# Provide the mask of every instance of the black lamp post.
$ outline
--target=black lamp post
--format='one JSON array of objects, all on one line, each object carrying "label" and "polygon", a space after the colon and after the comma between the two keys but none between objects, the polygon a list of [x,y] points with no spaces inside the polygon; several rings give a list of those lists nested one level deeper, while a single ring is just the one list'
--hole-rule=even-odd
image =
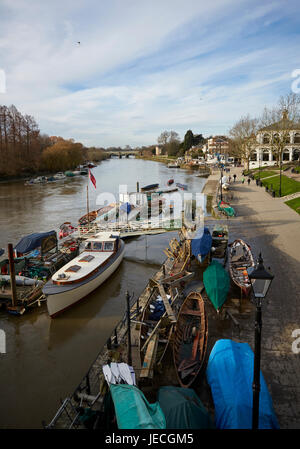
[{"label": "black lamp post", "polygon": [[274,276],[267,271],[264,267],[262,257],[260,252],[256,267],[252,267],[247,270],[255,300],[256,309],[255,320],[255,338],[254,361],[254,372],[252,388],[253,388],[253,397],[252,420],[252,429],[258,429],[259,417],[259,405],[260,383],[260,369],[261,347],[261,338],[262,320],[261,318],[262,312],[261,308],[262,300],[266,297]]},{"label": "black lamp post", "polygon": [[220,171],[221,175],[220,184],[221,189],[220,198],[221,202],[223,199],[222,190],[222,186],[223,170],[223,164],[220,163],[219,166]]}]

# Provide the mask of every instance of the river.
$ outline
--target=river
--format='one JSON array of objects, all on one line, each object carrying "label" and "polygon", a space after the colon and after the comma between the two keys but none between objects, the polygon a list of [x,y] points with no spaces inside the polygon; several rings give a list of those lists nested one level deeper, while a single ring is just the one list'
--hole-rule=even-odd
[{"label": "river", "polygon": [[[163,250],[168,244],[169,239],[178,234],[174,232],[153,236],[143,236],[126,242],[125,258],[119,268],[106,282],[83,301],[51,321],[45,304],[31,312],[19,317],[9,315],[0,310],[0,328],[6,332],[6,354],[0,354],[0,428],[42,428],[42,419],[49,423],[59,405],[59,401],[72,393],[91,364],[125,310],[125,296],[126,290],[138,296],[165,258]],[[6,248],[9,242],[16,244],[23,235],[57,229],[59,225],[65,221],[76,223],[79,217],[86,213],[86,195],[87,177],[81,176],[43,185],[24,186],[24,182],[0,184],[0,247]],[[193,172],[177,169],[169,169],[165,164],[137,159],[111,159],[103,162],[92,170],[96,179],[97,189],[89,182],[89,210],[97,209],[96,200],[99,193],[110,192],[117,197],[120,185],[127,185],[129,192],[136,190],[136,181],[141,186],[156,183],[165,186],[168,179],[174,178],[176,182],[187,184],[189,192],[201,192],[206,180],[195,176]]]}]

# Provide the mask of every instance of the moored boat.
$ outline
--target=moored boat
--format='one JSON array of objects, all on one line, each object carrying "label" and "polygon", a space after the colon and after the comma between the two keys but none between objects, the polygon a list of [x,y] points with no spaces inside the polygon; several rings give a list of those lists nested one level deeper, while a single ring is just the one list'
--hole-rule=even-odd
[{"label": "moored boat", "polygon": [[[215,424],[218,429],[252,429],[253,393],[253,376],[254,354],[248,343],[239,343],[229,339],[221,339],[216,342],[210,354],[207,367],[206,374],[208,383],[211,389],[215,408]],[[279,427],[273,406],[271,397],[261,370],[260,373],[260,385],[259,416],[258,429],[278,429]]]},{"label": "moored boat", "polygon": [[207,347],[208,331],[207,317],[205,311],[204,302],[200,293],[196,292],[191,292],[186,298],[180,309],[174,333],[173,346],[173,358],[179,383],[183,387],[189,387],[193,384],[200,372],[203,365]]},{"label": "moored boat", "polygon": [[254,259],[249,245],[240,239],[236,239],[232,244],[229,253],[229,270],[231,278],[235,284],[239,287],[246,296],[250,294],[251,286],[247,271],[250,267],[254,267],[255,265]]},{"label": "moored boat", "polygon": [[158,184],[153,184],[142,187],[141,190],[142,192],[156,189],[157,187],[158,189],[159,184],[157,183]]},{"label": "moored boat", "polygon": [[43,288],[43,292],[47,298],[47,306],[50,317],[54,317],[82,299],[102,284],[119,266],[123,258],[125,246],[124,242],[120,239],[118,233],[101,232],[86,240],[83,252],[56,272]]},{"label": "moored boat", "polygon": [[230,279],[228,273],[218,261],[213,260],[204,272],[203,275],[203,281],[207,295],[216,310],[219,311],[223,305],[227,298],[230,286]]},{"label": "moored boat", "polygon": [[192,255],[196,257],[196,258],[200,263],[204,262],[204,261],[210,252],[212,245],[212,237],[208,228],[204,227],[205,228],[200,228],[196,233],[195,237],[192,239],[191,244],[191,249]]},{"label": "moored boat", "polygon": [[187,190],[188,186],[184,184],[178,183],[176,183],[176,186],[182,190]]},{"label": "moored boat", "polygon": [[66,176],[63,172],[59,172],[57,173],[53,176],[55,180],[61,180],[66,178]]},{"label": "moored boat", "polygon": [[89,223],[94,221],[97,218],[98,214],[98,210],[94,210],[96,211],[92,211],[79,218],[78,223],[81,225],[85,225]]}]

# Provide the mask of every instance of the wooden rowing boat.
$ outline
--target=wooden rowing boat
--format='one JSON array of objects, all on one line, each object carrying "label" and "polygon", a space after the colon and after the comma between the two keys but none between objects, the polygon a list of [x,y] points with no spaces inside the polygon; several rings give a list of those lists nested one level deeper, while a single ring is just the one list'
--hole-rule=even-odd
[{"label": "wooden rowing boat", "polygon": [[191,292],[186,298],[180,309],[174,333],[173,342],[173,358],[179,383],[183,387],[189,387],[194,383],[202,368],[207,348],[208,330],[207,317],[205,311],[204,302],[200,293],[196,292]]},{"label": "wooden rowing boat", "polygon": [[251,289],[251,285],[249,280],[247,271],[250,267],[254,267],[255,264],[251,250],[248,244],[240,239],[236,239],[232,244],[229,253],[229,270],[231,278],[236,285],[240,288],[245,295],[249,295]]},{"label": "wooden rowing boat", "polygon": [[[153,369],[155,364],[160,364],[162,361],[169,344],[173,329],[173,323],[163,304],[171,298],[171,296],[166,296],[164,292],[161,291],[161,286],[154,287],[151,295],[142,315],[142,321],[140,329],[140,336],[139,341],[142,366],[140,377],[149,378],[153,377]],[[168,309],[169,314],[171,309]]]}]

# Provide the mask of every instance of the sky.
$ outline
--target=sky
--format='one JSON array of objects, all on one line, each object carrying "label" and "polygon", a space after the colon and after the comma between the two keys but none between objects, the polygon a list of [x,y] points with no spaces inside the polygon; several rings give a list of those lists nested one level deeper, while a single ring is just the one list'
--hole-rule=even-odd
[{"label": "sky", "polygon": [[155,144],[161,132],[175,130],[182,140],[188,128],[195,134],[211,135],[227,134],[234,123],[248,113],[253,117],[259,115],[265,106],[270,107],[277,103],[279,96],[290,93],[293,80],[292,73],[300,67],[300,21],[298,0],[215,0],[210,2],[201,0],[55,0],[47,2],[39,0],[0,0],[0,104],[14,104],[20,112],[34,116],[42,133],[75,139],[87,146],[138,146]]}]

